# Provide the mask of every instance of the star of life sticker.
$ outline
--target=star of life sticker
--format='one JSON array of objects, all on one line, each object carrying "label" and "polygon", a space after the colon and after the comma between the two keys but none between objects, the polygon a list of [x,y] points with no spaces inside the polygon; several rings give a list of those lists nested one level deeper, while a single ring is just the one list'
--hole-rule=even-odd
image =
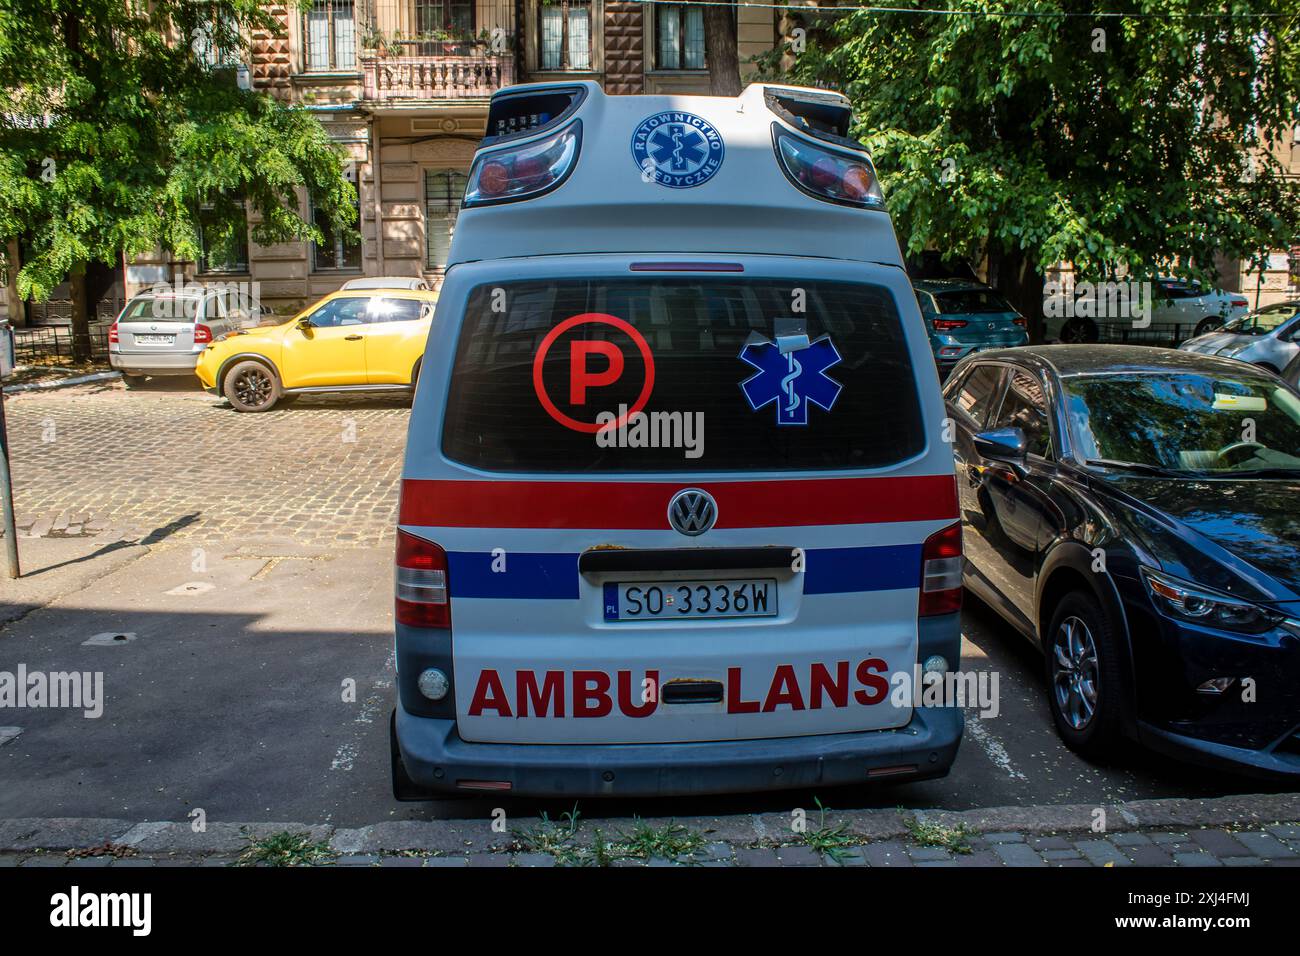
[{"label": "star of life sticker", "polygon": [[826,371],[841,361],[841,357],[827,333],[810,342],[806,336],[789,338],[778,335],[778,342],[774,342],[756,332],[751,334],[738,358],[759,370],[740,386],[751,408],[756,411],[775,401],[778,426],[806,426],[808,422],[808,405],[813,404],[828,412],[832,410],[843,386],[828,376]]}]

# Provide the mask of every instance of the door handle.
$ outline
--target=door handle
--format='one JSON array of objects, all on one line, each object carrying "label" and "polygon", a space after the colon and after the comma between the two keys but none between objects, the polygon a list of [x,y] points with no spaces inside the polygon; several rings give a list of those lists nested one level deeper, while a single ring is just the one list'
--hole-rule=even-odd
[{"label": "door handle", "polygon": [[361,340],[364,336],[357,334],[353,334],[351,335],[345,336],[345,341],[354,341]]}]

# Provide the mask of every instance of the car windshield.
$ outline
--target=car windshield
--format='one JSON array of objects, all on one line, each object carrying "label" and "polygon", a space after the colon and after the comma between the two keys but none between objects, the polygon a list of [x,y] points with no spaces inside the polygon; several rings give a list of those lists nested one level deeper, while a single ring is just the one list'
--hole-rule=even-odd
[{"label": "car windshield", "polygon": [[986,314],[1015,312],[1014,308],[1001,296],[992,290],[971,289],[936,293],[934,297],[941,314]]},{"label": "car windshield", "polygon": [[1241,473],[1255,471],[1300,471],[1300,396],[1265,374],[1211,373],[1186,370],[1073,375],[1063,378],[1070,426],[1081,457],[1086,460],[1131,465],[1137,470],[1177,473]]},{"label": "car windshield", "polygon": [[1226,323],[1223,330],[1237,334],[1261,335],[1270,333],[1300,313],[1300,305],[1290,303],[1260,310]]}]

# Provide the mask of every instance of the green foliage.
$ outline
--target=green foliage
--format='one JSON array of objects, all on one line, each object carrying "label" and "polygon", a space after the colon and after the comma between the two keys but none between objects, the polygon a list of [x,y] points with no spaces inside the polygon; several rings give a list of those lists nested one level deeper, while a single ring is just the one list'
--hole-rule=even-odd
[{"label": "green foliage", "polygon": [[20,294],[45,298],[69,271],[93,259],[111,263],[161,246],[188,260],[198,257],[200,211],[216,247],[244,228],[244,210],[261,217],[252,234],[259,243],[323,239],[317,229],[299,216],[299,189],[344,234],[355,235],[354,188],[343,175],[345,156],[310,112],[280,103],[265,94],[237,89],[232,69],[211,66],[201,53],[214,48],[224,63],[252,61],[245,38],[257,31],[276,32],[280,27],[258,0],[0,0],[0,238],[22,237],[29,251],[18,277]]},{"label": "green foliage", "polygon": [[[1300,238],[1300,186],[1283,176],[1300,97],[1300,10],[1292,0],[1135,0],[1117,5],[1136,16],[1098,18],[1090,14],[1118,6],[1078,0],[925,0],[911,5],[970,12],[946,16],[869,12],[811,15],[808,50],[798,56],[791,80],[842,89],[856,105],[856,135],[869,146],[878,165],[902,242],[911,254],[930,247],[977,261],[985,251],[1040,269],[1046,264],[1070,260],[1084,273],[1099,277],[1121,267],[1145,276],[1177,264],[1179,273],[1213,281],[1214,254],[1251,258]],[[1031,11],[1040,16],[1006,16],[1009,11]]]}]

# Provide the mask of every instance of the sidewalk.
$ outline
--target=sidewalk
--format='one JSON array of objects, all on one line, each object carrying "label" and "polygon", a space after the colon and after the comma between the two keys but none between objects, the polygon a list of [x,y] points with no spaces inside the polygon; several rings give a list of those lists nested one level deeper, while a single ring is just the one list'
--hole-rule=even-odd
[{"label": "sidewalk", "polygon": [[[401,821],[351,829],[288,823],[210,823],[199,833],[188,823],[90,819],[0,820],[0,867],[80,867],[314,865],[393,867],[685,866],[1147,867],[1300,866],[1300,795],[1276,794],[1200,800],[1141,800],[1101,808],[1078,805],[999,808],[956,812],[875,810],[840,813],[809,811],[802,832],[791,826],[797,813],[614,822],[554,821]],[[1091,829],[1100,809],[1105,812],[1106,831]]]}]

